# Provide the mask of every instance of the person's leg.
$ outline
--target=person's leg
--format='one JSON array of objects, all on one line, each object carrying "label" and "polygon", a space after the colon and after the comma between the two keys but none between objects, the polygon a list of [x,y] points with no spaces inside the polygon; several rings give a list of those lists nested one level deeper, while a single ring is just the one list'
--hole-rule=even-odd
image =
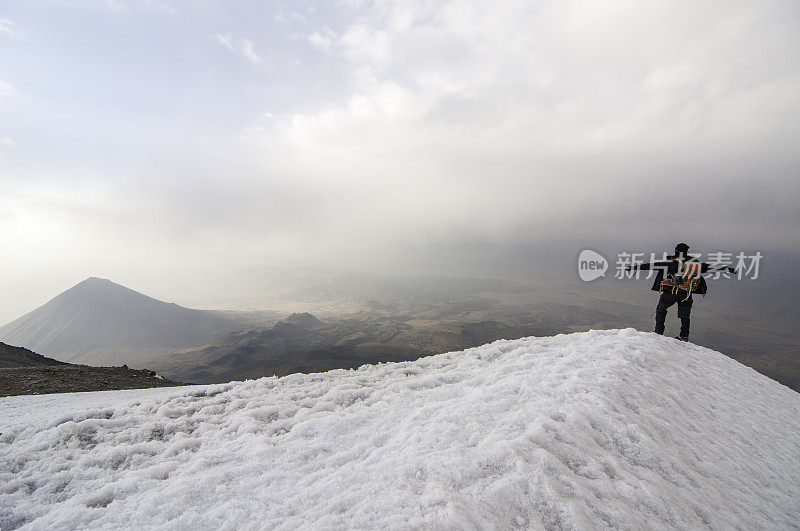
[{"label": "person's leg", "polygon": [[656,309],[655,322],[655,327],[654,332],[663,336],[665,328],[665,321],[668,308],[676,302],[674,296],[670,293],[666,292],[662,292]]},{"label": "person's leg", "polygon": [[686,301],[682,301],[678,302],[678,308],[677,312],[681,323],[680,338],[688,339],[690,331],[690,314],[693,301],[691,297]]}]

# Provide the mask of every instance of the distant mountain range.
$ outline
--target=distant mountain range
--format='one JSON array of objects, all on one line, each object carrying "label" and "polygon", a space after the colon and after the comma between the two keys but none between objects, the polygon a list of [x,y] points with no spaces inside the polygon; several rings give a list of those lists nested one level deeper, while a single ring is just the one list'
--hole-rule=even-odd
[{"label": "distant mountain range", "polygon": [[[123,365],[154,370],[164,377],[190,383],[213,383],[298,372],[315,372],[338,368],[354,368],[366,363],[411,360],[427,355],[467,348],[496,340],[574,332],[593,329],[635,327],[641,330],[652,330],[652,308],[657,297],[646,280],[626,282],[614,280],[593,284],[577,281],[517,283],[503,280],[325,276],[306,279],[301,289],[269,300],[284,311],[243,312],[196,310],[166,303],[103,279],[89,278],[32,312],[0,328],[0,341],[28,348],[60,361],[93,365]],[[692,342],[719,350],[800,392],[799,337],[793,322],[800,286],[790,272],[796,261],[777,255],[771,262],[770,274],[755,282],[713,281],[713,296],[697,303],[693,316]],[[672,311],[667,325],[674,330],[678,324]],[[322,320],[308,313],[287,314],[312,309]]]},{"label": "distant mountain range", "polygon": [[150,360],[150,367],[161,374],[177,380],[195,383],[212,383],[249,379],[300,372],[321,372],[338,368],[354,368],[370,363],[416,360],[421,357],[448,351],[477,346],[501,338],[516,338],[532,335],[542,335],[558,330],[535,324],[512,325],[490,320],[463,322],[443,320],[420,320],[404,316],[373,316],[368,319],[340,319],[321,321],[309,313],[295,313],[269,327],[256,330],[238,331],[218,337],[208,345],[178,351]]},{"label": "distant mountain range", "polygon": [[61,361],[94,365],[123,365],[142,366],[148,359],[171,351],[205,344],[216,336],[235,330],[241,323],[233,314],[185,308],[179,305],[160,301],[105,279],[93,277],[83,281],[31,312],[0,328],[0,340],[10,344],[19,345]]}]

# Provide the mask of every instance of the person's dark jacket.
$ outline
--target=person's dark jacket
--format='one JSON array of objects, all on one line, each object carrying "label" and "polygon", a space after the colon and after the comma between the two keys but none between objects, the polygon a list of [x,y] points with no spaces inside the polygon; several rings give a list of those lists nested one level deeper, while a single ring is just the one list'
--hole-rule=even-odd
[{"label": "person's dark jacket", "polygon": [[[713,270],[720,270],[722,267],[732,273],[736,273],[733,268],[721,266],[713,266],[707,263],[700,262],[697,258],[691,255],[676,255],[667,256],[667,260],[643,264],[638,264],[628,268],[631,270],[645,270],[656,269],[657,273],[651,290],[656,291],[661,291],[661,284],[665,276],[665,271],[669,277],[679,274],[682,262],[693,262],[702,264],[700,274]],[[700,276],[698,285],[692,292],[703,295],[707,293],[708,287],[704,277]]]}]

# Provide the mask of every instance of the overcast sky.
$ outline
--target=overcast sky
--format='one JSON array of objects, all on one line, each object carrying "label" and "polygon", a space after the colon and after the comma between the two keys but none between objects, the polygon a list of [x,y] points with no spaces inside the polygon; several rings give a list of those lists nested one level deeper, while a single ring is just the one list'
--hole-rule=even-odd
[{"label": "overcast sky", "polygon": [[87,276],[101,276],[151,292],[182,282],[169,296],[199,306],[245,269],[292,264],[383,269],[427,248],[467,245],[480,253],[484,244],[518,245],[557,241],[671,242],[677,238],[716,247],[800,250],[800,148],[800,2],[788,1],[439,1],[246,1],[111,0],[29,1],[0,4],[0,250],[0,321],[6,322]]}]

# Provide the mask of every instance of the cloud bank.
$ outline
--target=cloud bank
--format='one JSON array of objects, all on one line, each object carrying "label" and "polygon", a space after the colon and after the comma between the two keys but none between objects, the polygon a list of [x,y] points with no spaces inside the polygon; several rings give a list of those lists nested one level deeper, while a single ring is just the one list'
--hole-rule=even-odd
[{"label": "cloud bank", "polygon": [[[470,0],[457,2],[387,1],[264,6],[254,3],[168,11],[129,7],[123,12],[63,13],[81,20],[51,28],[50,43],[36,43],[36,17],[19,6],[7,15],[30,31],[0,85],[0,104],[9,115],[0,133],[16,145],[3,159],[0,242],[18,258],[1,266],[5,277],[50,270],[41,264],[62,251],[71,257],[59,266],[70,274],[153,279],[167,270],[218,276],[237,267],[279,263],[369,265],[401,262],[415,249],[445,245],[522,244],[568,240],[671,241],[676,237],[712,245],[800,250],[797,236],[800,161],[794,144],[800,135],[800,9],[794,0],[645,3],[627,1],[497,2]],[[24,93],[11,111],[9,95],[12,85]],[[24,58],[53,79],[36,80]],[[87,39],[75,40],[73,31],[86,31]]]}]

